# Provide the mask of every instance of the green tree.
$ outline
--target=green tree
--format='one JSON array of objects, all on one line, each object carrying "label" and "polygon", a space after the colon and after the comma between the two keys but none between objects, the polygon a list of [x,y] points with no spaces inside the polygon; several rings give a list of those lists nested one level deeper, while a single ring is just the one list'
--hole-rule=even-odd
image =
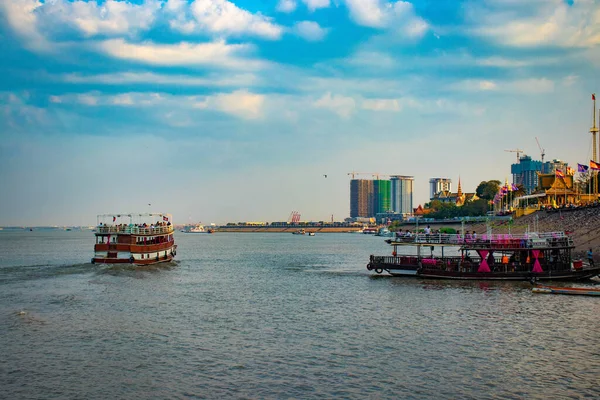
[{"label": "green tree", "polygon": [[477,186],[476,191],[477,196],[481,199],[489,200],[493,199],[495,195],[499,190],[501,182],[497,180],[492,180],[488,181],[483,181]]}]

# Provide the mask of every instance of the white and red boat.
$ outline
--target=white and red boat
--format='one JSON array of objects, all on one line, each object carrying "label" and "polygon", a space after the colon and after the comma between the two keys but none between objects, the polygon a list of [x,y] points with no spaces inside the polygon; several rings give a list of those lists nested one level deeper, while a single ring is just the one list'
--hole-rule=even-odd
[{"label": "white and red boat", "polygon": [[130,213],[126,214],[103,214],[97,216],[97,225],[95,233],[96,241],[94,248],[95,256],[91,259],[91,263],[102,263],[106,264],[127,263],[142,265],[146,265],[172,261],[176,254],[177,246],[174,241],[174,232],[171,214],[159,213]]}]

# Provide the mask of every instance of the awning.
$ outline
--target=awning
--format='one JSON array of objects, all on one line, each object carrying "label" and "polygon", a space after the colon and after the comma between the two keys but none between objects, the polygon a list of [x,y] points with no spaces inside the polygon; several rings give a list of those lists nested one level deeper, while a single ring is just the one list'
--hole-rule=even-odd
[{"label": "awning", "polygon": [[545,193],[539,193],[537,194],[533,194],[519,197],[514,199],[514,201],[517,201],[530,199],[535,198],[545,197],[548,195]]}]

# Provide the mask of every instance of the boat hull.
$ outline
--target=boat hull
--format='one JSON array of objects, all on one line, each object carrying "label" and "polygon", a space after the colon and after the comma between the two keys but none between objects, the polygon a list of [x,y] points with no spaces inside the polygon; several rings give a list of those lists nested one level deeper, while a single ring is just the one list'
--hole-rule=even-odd
[{"label": "boat hull", "polygon": [[96,257],[92,258],[92,264],[122,264],[145,265],[150,265],[174,261],[174,256],[168,255],[165,259],[165,257],[157,259],[134,259],[133,263],[130,259],[124,258],[116,258],[100,257]]},{"label": "boat hull", "polygon": [[531,288],[533,293],[546,294],[554,294],[575,295],[596,296],[600,296],[600,289],[588,288],[578,288],[558,287],[554,287],[543,286]]}]

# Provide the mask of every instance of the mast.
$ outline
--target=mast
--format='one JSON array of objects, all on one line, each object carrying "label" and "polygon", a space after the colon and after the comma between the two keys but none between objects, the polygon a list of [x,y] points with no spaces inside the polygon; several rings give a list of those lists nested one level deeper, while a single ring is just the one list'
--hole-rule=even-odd
[{"label": "mast", "polygon": [[[589,132],[592,134],[593,144],[593,148],[592,159],[594,162],[598,162],[597,155],[597,134],[599,130],[596,124],[596,100],[595,93],[592,94],[593,106],[593,125]],[[597,172],[592,170],[592,177],[594,185],[594,193],[597,193]]]}]

